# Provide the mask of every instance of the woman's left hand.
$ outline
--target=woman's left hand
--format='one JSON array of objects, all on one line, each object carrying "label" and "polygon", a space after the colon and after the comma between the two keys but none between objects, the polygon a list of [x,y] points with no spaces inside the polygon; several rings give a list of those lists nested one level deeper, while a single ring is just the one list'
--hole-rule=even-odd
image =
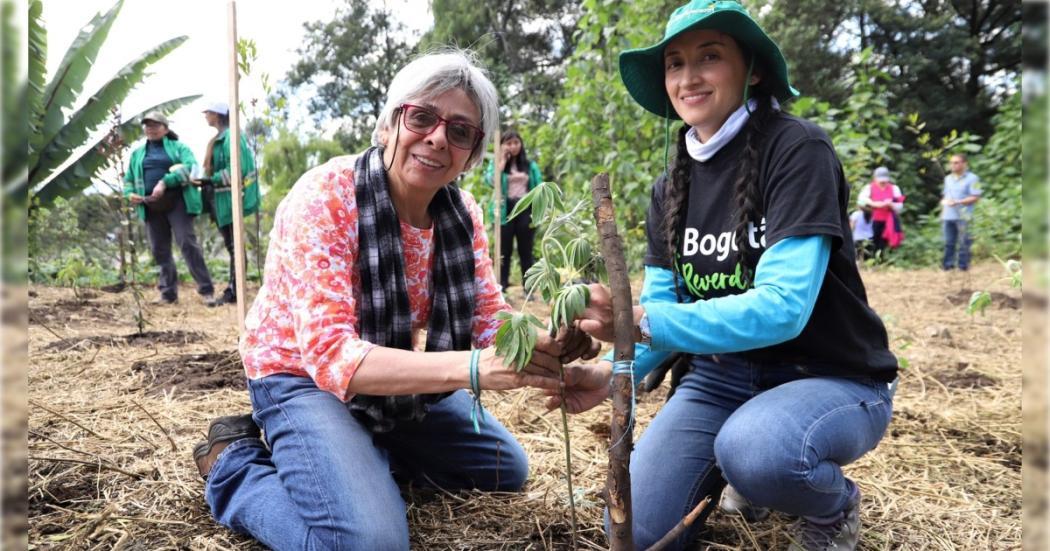
[{"label": "woman's left hand", "polygon": [[561,353],[558,358],[562,364],[568,364],[578,359],[589,360],[595,358],[600,351],[601,347],[600,342],[592,338],[586,333],[578,328],[576,323],[572,325],[560,328],[554,340],[561,346]]}]

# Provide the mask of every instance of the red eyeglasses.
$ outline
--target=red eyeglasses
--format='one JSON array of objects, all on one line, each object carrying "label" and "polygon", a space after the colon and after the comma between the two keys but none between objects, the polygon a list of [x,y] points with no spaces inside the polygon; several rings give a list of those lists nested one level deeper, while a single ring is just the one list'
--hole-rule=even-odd
[{"label": "red eyeglasses", "polygon": [[466,122],[448,120],[424,107],[406,103],[398,107],[404,115],[405,127],[412,132],[423,135],[428,135],[442,123],[446,124],[446,136],[450,145],[466,150],[473,150],[481,141],[485,135],[481,128]]}]

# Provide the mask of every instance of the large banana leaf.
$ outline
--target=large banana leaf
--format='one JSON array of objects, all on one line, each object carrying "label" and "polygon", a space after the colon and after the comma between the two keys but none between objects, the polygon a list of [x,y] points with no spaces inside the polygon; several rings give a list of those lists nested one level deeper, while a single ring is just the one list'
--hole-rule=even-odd
[{"label": "large banana leaf", "polygon": [[89,99],[87,103],[71,116],[50,142],[43,146],[36,166],[32,167],[29,177],[29,188],[34,187],[45,180],[54,170],[67,160],[72,150],[84,143],[88,140],[90,133],[110,116],[110,110],[120,104],[131,90],[147,76],[146,68],[165,56],[188,39],[185,35],[164,42],[145,53],[124,67]]},{"label": "large banana leaf", "polygon": [[[99,151],[106,136],[100,138],[76,160],[43,185],[33,196],[42,204],[46,204],[59,197],[69,198],[80,193],[91,184],[91,178],[108,163],[108,158]],[[168,114],[199,99],[202,95],[192,95],[164,102],[148,108],[126,120],[118,129],[125,143],[131,143],[142,135],[141,120],[146,113],[156,110]]]},{"label": "large banana leaf", "polygon": [[34,132],[30,137],[29,152],[30,156],[29,167],[35,166],[40,152],[40,146],[51,141],[63,126],[64,120],[63,111],[71,109],[96,59],[98,52],[105,40],[125,0],[118,0],[106,15],[98,14],[82,29],[67,51],[55,74],[45,89],[42,99],[43,122],[39,125],[40,132]]},{"label": "large banana leaf", "polygon": [[31,0],[29,9],[28,52],[28,109],[31,125],[29,129],[31,135],[39,135],[42,130],[43,110],[43,97],[46,86],[47,33],[41,18],[42,0]]}]

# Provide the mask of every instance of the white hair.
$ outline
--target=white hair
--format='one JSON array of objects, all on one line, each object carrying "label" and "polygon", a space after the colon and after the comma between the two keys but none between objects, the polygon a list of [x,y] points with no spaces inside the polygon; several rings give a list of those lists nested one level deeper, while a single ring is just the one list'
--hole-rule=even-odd
[{"label": "white hair", "polygon": [[[380,133],[390,132],[397,123],[397,110],[402,104],[431,100],[450,90],[462,89],[477,107],[481,115],[480,126],[488,139],[494,135],[499,123],[498,96],[496,89],[476,60],[476,56],[470,50],[448,49],[420,56],[402,68],[395,76],[388,89],[386,101],[376,123],[372,138],[372,145],[380,145]],[[468,159],[467,168],[473,168],[481,158],[484,146],[479,144]]]}]

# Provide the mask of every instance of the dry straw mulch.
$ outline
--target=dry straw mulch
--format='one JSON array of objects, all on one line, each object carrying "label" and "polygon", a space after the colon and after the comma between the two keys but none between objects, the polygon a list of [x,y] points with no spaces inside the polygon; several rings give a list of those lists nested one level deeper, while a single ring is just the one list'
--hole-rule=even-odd
[{"label": "dry straw mulch", "polygon": [[[190,458],[192,445],[203,438],[208,421],[216,416],[248,411],[248,400],[235,356],[236,328],[233,308],[207,309],[185,288],[179,305],[152,308],[152,338],[132,339],[131,293],[101,293],[77,300],[69,289],[35,288],[30,302],[29,485],[30,542],[39,549],[257,549],[261,546],[212,522],[203,499],[202,485]],[[846,469],[864,490],[862,549],[1018,549],[1021,544],[1021,294],[1001,283],[1002,267],[993,263],[976,267],[971,273],[946,275],[935,271],[864,271],[870,301],[886,321],[893,349],[906,360],[889,433],[877,449]],[[485,394],[485,406],[515,433],[529,453],[532,477],[522,494],[487,495],[406,489],[413,546],[419,549],[570,549],[570,528],[564,474],[564,452],[558,413],[543,415],[532,391]],[[570,418],[580,549],[605,549],[600,492],[605,480],[608,410],[601,409]],[[786,549],[789,519],[779,515],[750,526],[716,511],[696,549]],[[958,299],[976,288],[999,292],[985,316],[968,317]],[[640,398],[638,436],[661,406],[664,389]]]}]

